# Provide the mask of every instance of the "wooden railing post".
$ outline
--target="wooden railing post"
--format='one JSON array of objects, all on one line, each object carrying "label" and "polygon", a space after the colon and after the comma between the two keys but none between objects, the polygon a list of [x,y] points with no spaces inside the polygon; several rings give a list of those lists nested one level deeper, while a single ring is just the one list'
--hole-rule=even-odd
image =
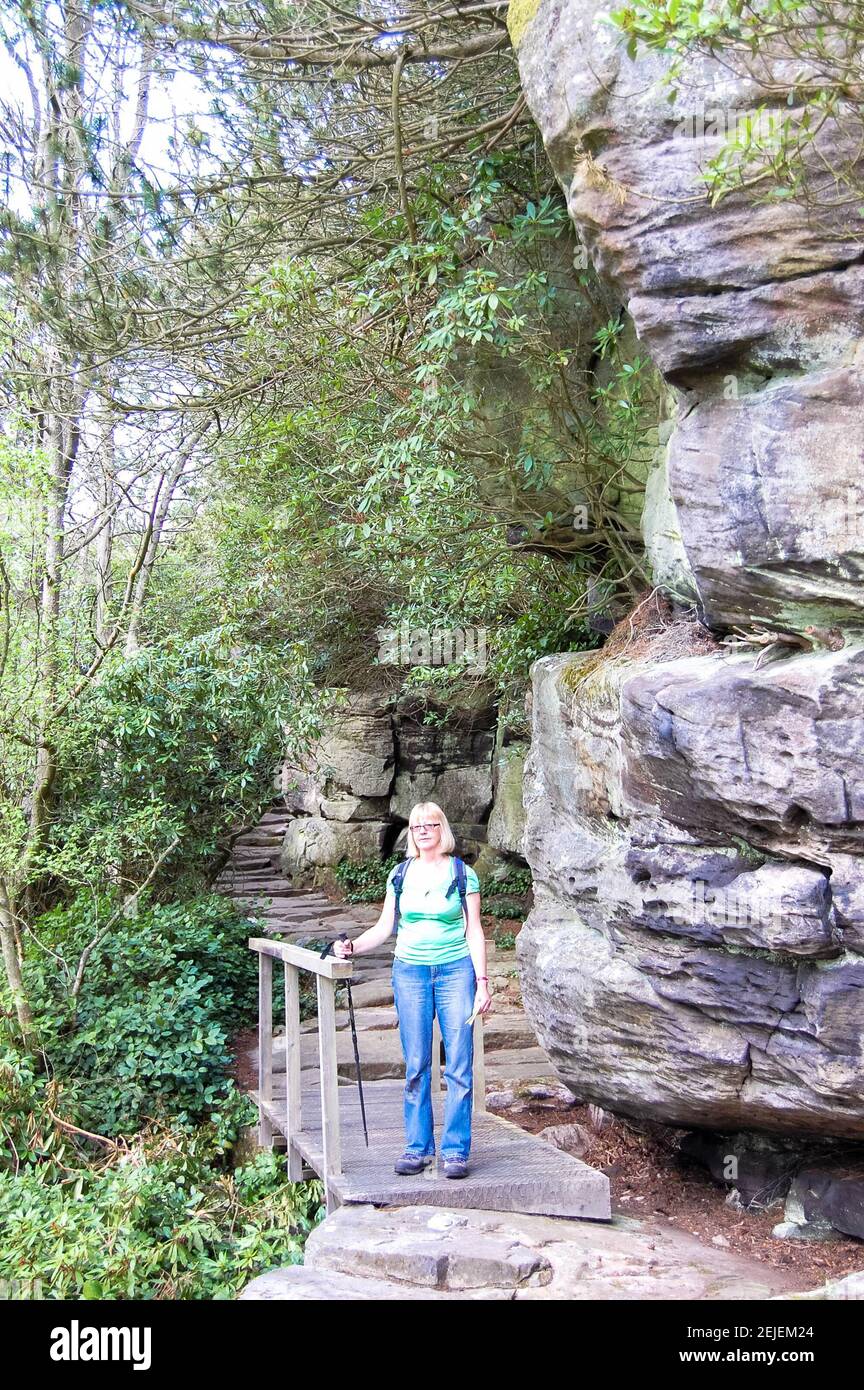
[{"label": "wooden railing post", "polygon": [[289,1181],[300,1181],[302,1177],[303,1160],[294,1138],[302,1129],[301,1100],[301,1052],[299,967],[285,960],[284,966],[285,1021],[286,1116],[287,1165]]},{"label": "wooden railing post", "polygon": [[324,1178],[328,1211],[332,1206],[331,1179],[342,1172],[341,1141],[339,1117],[336,1022],[335,1011],[335,980],[319,974],[317,978],[320,1077]]},{"label": "wooden railing post", "polygon": [[259,1144],[266,1149],[272,1147],[273,1130],[270,1118],[264,1104],[272,1101],[273,1085],[272,1056],[272,956],[261,954],[259,958],[259,1026],[258,1053],[259,1067],[258,1084],[259,1106]]}]

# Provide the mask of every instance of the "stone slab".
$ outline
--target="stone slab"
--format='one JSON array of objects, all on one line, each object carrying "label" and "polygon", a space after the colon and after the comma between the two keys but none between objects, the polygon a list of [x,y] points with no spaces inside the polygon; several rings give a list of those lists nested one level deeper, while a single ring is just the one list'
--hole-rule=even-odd
[{"label": "stone slab", "polygon": [[423,1208],[389,1211],[354,1204],[338,1209],[311,1233],[305,1249],[305,1267],[379,1278],[444,1290],[471,1290],[487,1287],[511,1289],[529,1285],[544,1287],[552,1281],[551,1263],[537,1244],[524,1240],[509,1227],[472,1228],[465,1214]]},{"label": "stone slab", "polygon": [[[288,1300],[297,1301],[372,1301],[395,1300],[460,1301],[467,1296],[462,1292],[444,1292],[429,1288],[407,1286],[383,1279],[362,1278],[299,1266],[292,1266],[274,1270],[253,1280],[237,1298],[242,1301]],[[498,1300],[512,1299],[512,1290],[489,1290],[471,1293],[472,1298]]]},{"label": "stone slab", "polygon": [[[276,1271],[253,1282],[241,1296],[268,1298],[416,1297],[509,1298],[515,1301],[746,1301],[806,1298],[861,1298],[864,1291],[861,1274],[803,1295],[794,1290],[796,1275],[720,1249],[675,1228],[655,1222],[622,1217],[603,1222],[474,1207],[430,1204],[345,1205],[332,1212],[309,1236],[304,1267]],[[348,1279],[356,1279],[356,1294],[349,1285]]]}]

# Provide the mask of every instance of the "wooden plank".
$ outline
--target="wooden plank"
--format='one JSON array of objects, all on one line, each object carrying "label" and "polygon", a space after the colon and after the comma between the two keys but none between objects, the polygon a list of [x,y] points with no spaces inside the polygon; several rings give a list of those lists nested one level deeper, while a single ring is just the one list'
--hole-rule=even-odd
[{"label": "wooden plank", "polygon": [[265,938],[251,938],[248,943],[249,949],[257,952],[261,955],[281,960],[331,980],[351,979],[353,971],[352,961],[344,961],[330,955],[322,959],[317,952],[298,946]]},{"label": "wooden plank", "polygon": [[273,1073],[272,1061],[272,959],[262,953],[259,957],[259,1026],[258,1049],[259,1066],[258,1083],[259,1105],[259,1142],[264,1149],[272,1147],[272,1126],[266,1107],[260,1102],[272,1100]]},{"label": "wooden plank", "polygon": [[284,965],[286,1097],[286,1117],[285,1134],[288,1145],[288,1177],[290,1181],[299,1181],[302,1173],[302,1157],[292,1137],[302,1126],[301,1096],[300,1005],[299,968],[286,960]]},{"label": "wooden plank", "polygon": [[333,1177],[341,1173],[342,1165],[339,1105],[339,1092],[336,1051],[335,985],[332,980],[320,975],[317,979],[318,1018],[319,1022],[320,1089],[322,1124],[323,1173],[327,1194],[328,1211],[331,1207],[330,1192]]},{"label": "wooden plank", "polygon": [[[331,1178],[330,1192],[333,1203],[358,1202],[460,1206],[604,1220],[610,1217],[609,1178],[501,1117],[484,1113],[473,1118],[470,1175],[456,1183],[444,1177],[441,1167],[428,1168],[416,1178],[394,1174],[393,1160],[403,1150],[400,1111],[401,1084],[393,1080],[365,1087],[371,1146],[366,1149],[359,1117],[359,1098],[356,1086],[341,1088],[342,1116],[343,1172]],[[297,1139],[309,1166],[322,1175],[323,1161],[319,1095],[303,1089],[305,1128]],[[444,1094],[435,1103],[436,1129],[443,1119]]]}]

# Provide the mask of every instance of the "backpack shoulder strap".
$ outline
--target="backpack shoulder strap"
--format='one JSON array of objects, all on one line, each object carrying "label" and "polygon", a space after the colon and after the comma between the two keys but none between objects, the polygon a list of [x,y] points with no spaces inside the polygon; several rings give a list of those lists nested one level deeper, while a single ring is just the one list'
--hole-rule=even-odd
[{"label": "backpack shoulder strap", "polygon": [[393,878],[392,885],[394,892],[395,899],[394,922],[394,928],[398,933],[400,922],[400,899],[406,874],[411,862],[411,858],[406,858],[397,865]]},{"label": "backpack shoulder strap", "polygon": [[454,876],[447,891],[448,898],[452,893],[454,888],[458,890],[461,906],[467,920],[467,906],[466,902],[467,890],[467,876],[466,867],[461,858],[453,855]]}]

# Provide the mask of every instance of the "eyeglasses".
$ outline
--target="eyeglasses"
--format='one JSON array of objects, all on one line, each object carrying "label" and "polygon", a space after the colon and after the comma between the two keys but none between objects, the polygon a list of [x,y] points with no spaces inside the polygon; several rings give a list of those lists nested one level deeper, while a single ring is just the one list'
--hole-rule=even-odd
[{"label": "eyeglasses", "polygon": [[437,822],[435,823],[420,823],[412,825],[410,828],[412,832],[421,831],[430,831],[441,828],[441,822]]}]

